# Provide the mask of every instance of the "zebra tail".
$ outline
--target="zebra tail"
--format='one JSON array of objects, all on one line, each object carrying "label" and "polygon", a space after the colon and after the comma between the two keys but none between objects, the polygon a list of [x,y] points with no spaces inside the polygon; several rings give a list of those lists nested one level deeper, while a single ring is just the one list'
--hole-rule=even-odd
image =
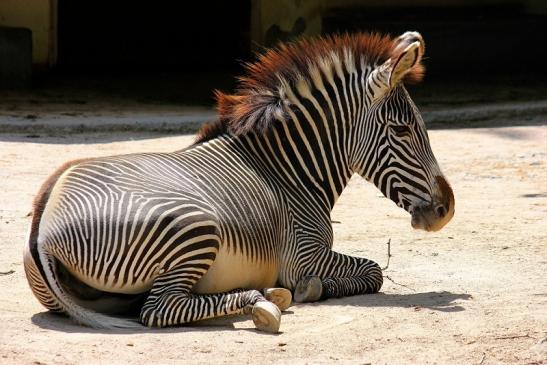
[{"label": "zebra tail", "polygon": [[55,297],[56,302],[62,310],[78,323],[93,328],[114,330],[115,329],[143,329],[144,327],[135,320],[113,317],[99,313],[81,306],[66,292],[60,284],[57,273],[57,266],[55,257],[51,254],[43,244],[38,243],[37,247],[41,266],[42,266],[45,281],[50,290],[50,294]]},{"label": "zebra tail", "polygon": [[24,255],[24,266],[27,279],[33,293],[43,306],[52,311],[59,312],[64,312],[79,323],[93,328],[112,329],[129,329],[144,328],[138,322],[130,320],[108,316],[88,309],[78,304],[61,286],[57,270],[57,261],[53,254],[48,251],[47,245],[39,239],[39,227],[42,215],[54,185],[63,173],[73,166],[87,159],[81,159],[68,162],[56,170],[43,184],[34,201],[31,226],[28,233]]}]

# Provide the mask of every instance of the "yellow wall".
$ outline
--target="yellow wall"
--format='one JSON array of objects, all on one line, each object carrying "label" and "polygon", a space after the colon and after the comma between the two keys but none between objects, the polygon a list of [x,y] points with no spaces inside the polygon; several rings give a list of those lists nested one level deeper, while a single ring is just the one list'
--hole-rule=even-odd
[{"label": "yellow wall", "polygon": [[33,64],[47,66],[53,64],[55,60],[55,50],[54,46],[55,42],[54,31],[55,24],[52,9],[55,0],[0,0],[0,26],[20,27],[29,28],[32,32],[33,56]]}]

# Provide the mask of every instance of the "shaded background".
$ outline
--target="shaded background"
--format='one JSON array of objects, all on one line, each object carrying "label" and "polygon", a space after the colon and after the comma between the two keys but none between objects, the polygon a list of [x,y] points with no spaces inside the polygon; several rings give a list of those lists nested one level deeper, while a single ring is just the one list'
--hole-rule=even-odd
[{"label": "shaded background", "polygon": [[[202,1],[187,2],[160,0],[150,2],[91,0],[1,0],[0,5],[0,89],[24,89],[37,92],[125,97],[137,101],[211,105],[213,88],[229,91],[234,88],[234,76],[243,73],[241,63],[255,59],[253,54],[278,43],[300,37],[349,31],[376,31],[400,34],[407,30],[419,30],[424,37],[427,46],[425,63],[427,70],[426,83],[418,88],[418,97],[425,100],[447,89],[459,101],[543,99],[546,95],[545,61],[547,54],[544,37],[547,33],[547,2],[542,0],[449,0],[441,2],[432,0],[361,1],[357,0],[278,0]],[[466,99],[465,95],[471,91],[474,95]]]}]

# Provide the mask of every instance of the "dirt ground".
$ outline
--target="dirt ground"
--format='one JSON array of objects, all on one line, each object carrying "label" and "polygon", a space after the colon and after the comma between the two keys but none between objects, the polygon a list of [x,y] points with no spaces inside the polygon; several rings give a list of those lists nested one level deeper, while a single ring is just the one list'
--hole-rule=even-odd
[{"label": "dirt ground", "polygon": [[335,361],[358,364],[543,364],[547,359],[547,126],[441,130],[430,131],[432,147],[456,195],[456,215],[446,228],[436,234],[411,230],[409,215],[380,195],[375,188],[359,178],[353,178],[334,210],[335,249],[345,253],[370,257],[384,266],[387,260],[386,241],[391,238],[392,257],[381,294],[330,300],[315,304],[294,305],[283,315],[280,335],[257,333],[249,317],[233,317],[179,328],[118,333],[83,328],[62,317],[46,313],[29,291],[22,266],[22,248],[30,220],[27,215],[33,196],[46,176],[67,159],[145,151],[168,151],[181,148],[191,142],[192,137],[151,134],[87,134],[33,138],[22,135],[0,135],[0,318],[0,364],[15,364],[208,363],[331,363]]}]

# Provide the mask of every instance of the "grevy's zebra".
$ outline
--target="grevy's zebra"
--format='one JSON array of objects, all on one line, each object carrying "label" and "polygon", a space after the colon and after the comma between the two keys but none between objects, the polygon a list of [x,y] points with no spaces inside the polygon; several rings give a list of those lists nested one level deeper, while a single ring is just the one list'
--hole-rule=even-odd
[{"label": "grevy's zebra", "polygon": [[377,292],[382,284],[382,273],[376,262],[333,252],[330,211],[354,172],[374,183],[387,197],[412,214],[412,227],[438,231],[454,214],[454,197],[432,154],[423,122],[401,81],[418,81],[422,72],[420,61],[425,47],[421,35],[409,31],[398,38],[361,34],[298,42],[270,51],[253,64],[234,96],[219,94],[219,122],[203,127],[196,144],[175,153],[145,153],[75,161],[64,166],[45,183],[36,200],[32,225],[24,260],[28,280],[37,299],[49,309],[64,312],[85,325],[108,328],[139,326],[134,322],[104,315],[133,310],[140,311],[140,322],[148,326],[175,325],[228,314],[251,312],[258,329],[278,331],[281,311],[290,304],[290,292],[285,289],[267,289],[278,286],[294,291],[297,302],[314,301],[325,298]]}]

